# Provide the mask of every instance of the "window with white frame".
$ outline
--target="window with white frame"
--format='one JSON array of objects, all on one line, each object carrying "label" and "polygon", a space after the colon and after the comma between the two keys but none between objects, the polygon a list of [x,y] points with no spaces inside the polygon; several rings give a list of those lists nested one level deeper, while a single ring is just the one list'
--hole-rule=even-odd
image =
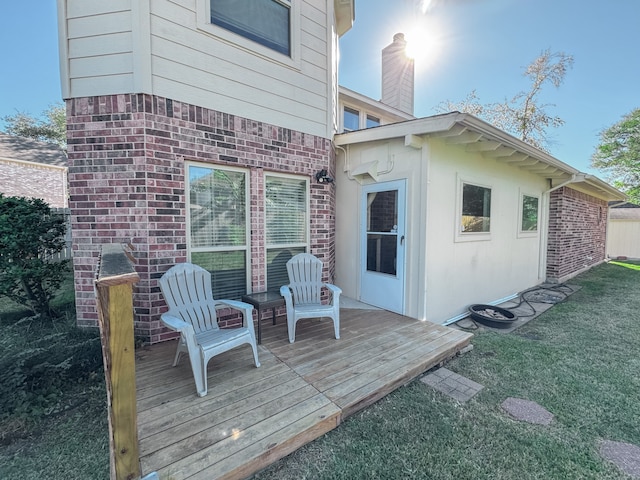
[{"label": "window with white frame", "polygon": [[533,195],[521,194],[520,209],[520,227],[519,232],[525,234],[529,233],[533,234],[537,233],[538,229],[539,203],[539,198]]},{"label": "window with white frame", "polygon": [[210,0],[211,23],[285,55],[291,56],[291,0]]},{"label": "window with white frame", "polygon": [[490,233],[491,207],[491,188],[484,186],[468,183],[463,181],[461,191],[461,213],[459,229],[459,233],[464,235],[469,234]]},{"label": "window with white frame", "polygon": [[380,126],[381,122],[380,119],[372,115],[368,114],[367,113],[366,120],[366,128],[370,128],[378,126]]},{"label": "window with white frame", "polygon": [[249,241],[248,229],[247,174],[244,170],[200,164],[187,164],[187,183],[188,249],[192,263],[202,266],[212,274],[213,293],[215,298],[238,299],[247,292]]},{"label": "window with white frame", "polygon": [[344,105],[343,122],[343,131],[346,132],[357,130],[360,128],[359,123],[360,112],[358,110],[345,106]]},{"label": "window with white frame", "polygon": [[309,182],[307,178],[288,176],[272,175],[265,175],[265,195],[267,286],[267,290],[278,290],[281,286],[289,283],[286,267],[286,262],[296,254],[306,252],[308,247],[309,204],[308,199]]}]

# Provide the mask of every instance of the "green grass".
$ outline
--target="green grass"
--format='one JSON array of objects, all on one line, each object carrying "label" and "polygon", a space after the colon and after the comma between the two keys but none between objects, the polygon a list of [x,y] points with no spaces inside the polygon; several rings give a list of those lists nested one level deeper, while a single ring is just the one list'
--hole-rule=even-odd
[{"label": "green grass", "polygon": [[[400,389],[369,408],[349,418],[344,424],[256,475],[256,480],[343,479],[506,479],[625,479],[616,467],[600,458],[597,445],[600,438],[640,445],[640,357],[637,350],[640,343],[640,292],[640,266],[633,263],[614,262],[597,267],[570,282],[582,289],[531,322],[508,335],[484,331],[473,337],[474,350],[450,362],[447,367],[485,386],[481,393],[463,405],[416,381]],[[102,479],[108,477],[108,443],[104,388],[91,383],[71,386],[64,400],[74,406],[42,420],[29,434],[0,447],[0,479]],[[509,396],[537,401],[556,416],[550,427],[512,421],[499,406]]]},{"label": "green grass", "polygon": [[[511,334],[482,331],[473,338],[474,350],[450,362],[448,368],[484,385],[482,392],[467,403],[460,404],[416,381],[350,418],[340,427],[275,464],[256,476],[258,480],[330,479],[627,479],[614,465],[601,459],[598,453],[598,440],[603,439],[640,444],[640,358],[637,353],[640,342],[640,292],[640,265],[617,262],[597,267],[570,282],[582,287],[568,299]],[[501,410],[500,405],[508,396],[534,400],[555,414],[554,422],[547,427],[513,421]]]}]

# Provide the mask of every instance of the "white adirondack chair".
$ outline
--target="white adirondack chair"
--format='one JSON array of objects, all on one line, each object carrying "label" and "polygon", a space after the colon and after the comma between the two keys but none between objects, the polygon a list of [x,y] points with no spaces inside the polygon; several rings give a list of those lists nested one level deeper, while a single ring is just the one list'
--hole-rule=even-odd
[{"label": "white adirondack chair", "polygon": [[[280,288],[280,293],[285,299],[287,315],[288,334],[290,343],[295,342],[295,330],[296,324],[300,319],[311,318],[320,318],[327,317],[333,319],[336,340],[340,338],[339,297],[342,292],[340,288],[334,285],[322,282],[322,262],[312,254],[302,253],[294,256],[286,263],[290,284]],[[324,286],[332,293],[331,303],[327,305],[321,304],[321,291]]]},{"label": "white adirondack chair", "polygon": [[[201,397],[207,395],[207,364],[212,357],[246,343],[251,346],[256,367],[260,367],[252,314],[253,306],[243,302],[228,300],[214,300],[211,285],[211,275],[207,270],[190,263],[180,263],[171,268],[160,278],[160,284],[163,295],[169,307],[169,311],[161,315],[161,320],[167,327],[180,332],[181,337],[172,366],[176,366],[182,353],[188,353],[198,393]],[[243,313],[243,326],[238,328],[220,329],[217,322],[217,308],[230,307]]]}]

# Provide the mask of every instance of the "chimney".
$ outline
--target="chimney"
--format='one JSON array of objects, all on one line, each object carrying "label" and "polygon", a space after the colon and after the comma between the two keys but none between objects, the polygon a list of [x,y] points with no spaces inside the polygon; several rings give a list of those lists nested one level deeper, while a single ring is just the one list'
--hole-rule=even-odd
[{"label": "chimney", "polygon": [[414,109],[414,60],[408,57],[405,51],[406,45],[406,41],[403,33],[396,33],[393,38],[393,42],[382,50],[382,97],[381,102],[398,109],[408,114],[413,115]]}]

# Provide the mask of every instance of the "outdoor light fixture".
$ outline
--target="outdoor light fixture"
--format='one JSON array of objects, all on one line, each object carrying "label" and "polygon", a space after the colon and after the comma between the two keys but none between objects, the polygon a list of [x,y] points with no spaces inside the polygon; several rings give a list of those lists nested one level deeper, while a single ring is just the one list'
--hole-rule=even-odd
[{"label": "outdoor light fixture", "polygon": [[318,183],[331,183],[335,180],[334,179],[328,175],[328,171],[324,169],[321,170],[315,174],[315,177]]}]

